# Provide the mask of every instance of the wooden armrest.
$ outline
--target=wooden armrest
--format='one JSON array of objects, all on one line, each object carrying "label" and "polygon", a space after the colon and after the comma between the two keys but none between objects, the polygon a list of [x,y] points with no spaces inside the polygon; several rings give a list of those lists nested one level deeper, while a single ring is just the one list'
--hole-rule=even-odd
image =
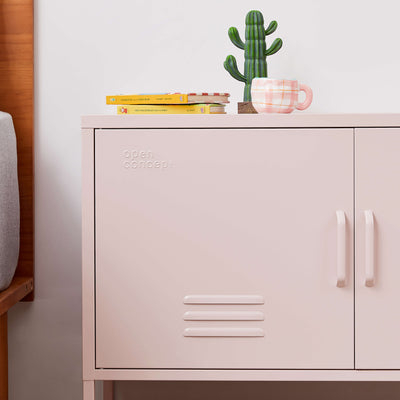
[{"label": "wooden armrest", "polygon": [[0,315],[6,312],[14,305],[21,300],[26,296],[33,291],[33,277],[26,277],[16,276],[9,287],[0,293]]}]

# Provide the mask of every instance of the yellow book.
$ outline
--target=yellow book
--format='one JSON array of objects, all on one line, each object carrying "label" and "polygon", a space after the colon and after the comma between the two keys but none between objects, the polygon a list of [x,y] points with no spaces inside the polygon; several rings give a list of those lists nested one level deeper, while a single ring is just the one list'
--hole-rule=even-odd
[{"label": "yellow book", "polygon": [[160,94],[144,94],[124,95],[106,96],[106,104],[122,105],[141,104],[179,104],[202,103],[229,103],[228,98],[230,93],[164,93]]},{"label": "yellow book", "polygon": [[126,105],[117,107],[117,113],[120,114],[226,114],[225,109],[225,105],[217,104],[194,104],[172,105]]}]

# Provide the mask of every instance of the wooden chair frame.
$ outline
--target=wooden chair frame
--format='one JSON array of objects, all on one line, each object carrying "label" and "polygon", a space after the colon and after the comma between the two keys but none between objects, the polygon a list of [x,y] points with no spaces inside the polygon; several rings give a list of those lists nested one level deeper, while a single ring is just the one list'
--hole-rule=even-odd
[{"label": "wooden chair frame", "polygon": [[11,114],[17,136],[18,170],[21,221],[20,234],[20,251],[19,260],[15,276],[9,288],[0,293],[0,400],[6,400],[8,396],[8,354],[7,331],[7,311],[19,301],[32,301],[34,297],[34,247],[33,194],[34,186],[33,141],[34,137],[33,132],[34,127],[33,118],[34,84],[33,55],[33,0],[0,0],[0,110]]}]

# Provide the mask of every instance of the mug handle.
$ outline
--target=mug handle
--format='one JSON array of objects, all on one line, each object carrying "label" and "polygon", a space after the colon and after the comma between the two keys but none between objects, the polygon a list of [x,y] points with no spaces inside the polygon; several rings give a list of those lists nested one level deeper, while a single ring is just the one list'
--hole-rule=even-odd
[{"label": "mug handle", "polygon": [[300,110],[304,110],[310,106],[313,98],[313,94],[312,89],[308,86],[304,84],[299,84],[299,89],[300,91],[304,91],[306,95],[306,98],[304,102],[296,106],[296,109]]}]

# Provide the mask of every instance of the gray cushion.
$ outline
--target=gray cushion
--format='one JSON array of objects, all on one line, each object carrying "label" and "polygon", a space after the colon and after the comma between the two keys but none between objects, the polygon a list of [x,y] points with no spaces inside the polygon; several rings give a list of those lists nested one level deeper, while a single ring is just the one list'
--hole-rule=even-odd
[{"label": "gray cushion", "polygon": [[12,118],[8,113],[0,112],[0,290],[6,289],[10,284],[14,275],[18,260],[19,252],[20,209],[19,204],[19,196],[17,170],[17,162],[16,139]]}]

